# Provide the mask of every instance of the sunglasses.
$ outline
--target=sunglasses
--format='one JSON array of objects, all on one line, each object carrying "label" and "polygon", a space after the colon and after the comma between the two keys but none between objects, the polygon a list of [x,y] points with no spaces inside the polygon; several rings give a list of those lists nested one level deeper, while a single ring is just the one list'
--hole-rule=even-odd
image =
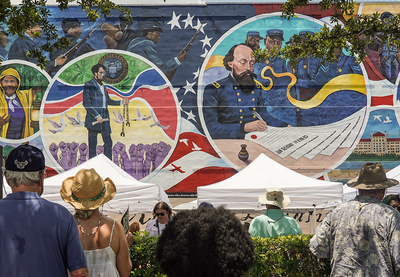
[{"label": "sunglasses", "polygon": [[166,214],[163,212],[161,213],[155,213],[156,216],[164,216]]}]

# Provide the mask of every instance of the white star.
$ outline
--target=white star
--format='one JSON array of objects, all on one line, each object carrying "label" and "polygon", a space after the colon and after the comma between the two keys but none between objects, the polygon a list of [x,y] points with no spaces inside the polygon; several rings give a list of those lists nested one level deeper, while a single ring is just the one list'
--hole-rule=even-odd
[{"label": "white star", "polygon": [[197,122],[195,118],[195,116],[192,112],[192,111],[191,109],[189,113],[187,112],[185,112],[188,117],[187,120],[193,119],[192,120],[196,122]]},{"label": "white star", "polygon": [[194,79],[198,78],[199,74],[200,67],[199,69],[198,67],[197,71],[192,73],[193,75],[194,73]]},{"label": "white star", "polygon": [[204,35],[204,29],[203,29],[205,25],[206,27],[207,23],[203,24],[202,25],[199,19],[197,19],[197,25],[194,27],[193,28],[197,29],[195,30],[200,30],[200,33],[201,31]]},{"label": "white star", "polygon": [[190,16],[190,15],[188,12],[187,18],[181,21],[185,23],[185,25],[184,29],[185,29],[190,25],[193,29],[193,24],[192,19],[193,21],[194,16]]},{"label": "white star", "polygon": [[171,92],[176,95],[180,88],[178,87],[172,87]]},{"label": "white star", "polygon": [[210,42],[213,38],[208,38],[206,34],[205,37],[203,40],[199,40],[203,43],[202,49],[203,48],[207,45],[210,47],[211,47]]},{"label": "white star", "polygon": [[196,82],[190,83],[186,80],[186,86],[183,87],[185,90],[184,94],[185,96],[188,91],[194,93],[192,94],[196,94],[196,93],[193,88],[193,86],[195,83]]},{"label": "white star", "polygon": [[183,100],[182,99],[179,103],[179,108],[181,112],[183,112],[182,105]]},{"label": "white star", "polygon": [[171,31],[175,26],[178,27],[180,29],[181,29],[180,22],[179,24],[179,19],[181,16],[181,14],[177,16],[176,15],[174,11],[173,10],[173,15],[172,20],[167,23],[168,24],[172,25],[171,26]]},{"label": "white star", "polygon": [[206,48],[205,51],[202,55],[199,56],[205,58],[208,52],[208,51]]}]

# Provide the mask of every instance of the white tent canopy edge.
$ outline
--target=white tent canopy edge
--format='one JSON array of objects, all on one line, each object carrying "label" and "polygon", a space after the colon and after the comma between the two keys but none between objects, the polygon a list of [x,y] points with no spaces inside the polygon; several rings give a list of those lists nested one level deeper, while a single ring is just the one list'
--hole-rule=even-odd
[{"label": "white tent canopy edge", "polygon": [[[110,160],[103,154],[101,154],[69,170],[45,179],[44,184],[44,190],[42,197],[52,202],[57,203],[67,208],[68,210],[73,211],[74,209],[70,204],[63,201],[60,195],[60,190],[63,182],[67,177],[75,176],[78,171],[82,169],[87,169],[94,168],[97,173],[104,179],[108,177],[113,181],[116,186],[117,190],[115,197],[101,208],[104,213],[123,213],[129,208],[129,213],[151,213],[156,203],[163,201],[167,203],[172,207],[166,194],[159,184],[143,183],[135,179]],[[5,183],[6,193],[11,193],[10,187]]]}]

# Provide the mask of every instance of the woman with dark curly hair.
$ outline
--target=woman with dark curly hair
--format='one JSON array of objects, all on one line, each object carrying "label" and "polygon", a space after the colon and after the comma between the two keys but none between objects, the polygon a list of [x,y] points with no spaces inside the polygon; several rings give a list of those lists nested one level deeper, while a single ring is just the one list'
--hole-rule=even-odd
[{"label": "woman with dark curly hair", "polygon": [[161,201],[156,204],[153,209],[153,213],[154,219],[150,220],[147,224],[145,230],[150,233],[149,234],[150,237],[161,235],[167,224],[171,219],[172,213],[172,208],[165,202]]},{"label": "woman with dark curly hair", "polygon": [[162,268],[169,277],[200,277],[211,276],[228,277],[242,276],[250,267],[254,259],[254,249],[252,241],[249,234],[244,228],[241,223],[232,212],[227,210],[223,206],[215,209],[203,208],[178,213],[167,226],[158,241],[157,248],[157,258]]}]

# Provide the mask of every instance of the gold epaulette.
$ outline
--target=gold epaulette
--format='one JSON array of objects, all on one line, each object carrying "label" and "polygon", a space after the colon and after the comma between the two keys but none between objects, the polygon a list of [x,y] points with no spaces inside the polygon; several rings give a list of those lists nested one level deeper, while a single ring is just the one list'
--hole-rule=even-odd
[{"label": "gold epaulette", "polygon": [[220,84],[217,82],[213,82],[215,83],[212,83],[217,89],[220,88]]}]

